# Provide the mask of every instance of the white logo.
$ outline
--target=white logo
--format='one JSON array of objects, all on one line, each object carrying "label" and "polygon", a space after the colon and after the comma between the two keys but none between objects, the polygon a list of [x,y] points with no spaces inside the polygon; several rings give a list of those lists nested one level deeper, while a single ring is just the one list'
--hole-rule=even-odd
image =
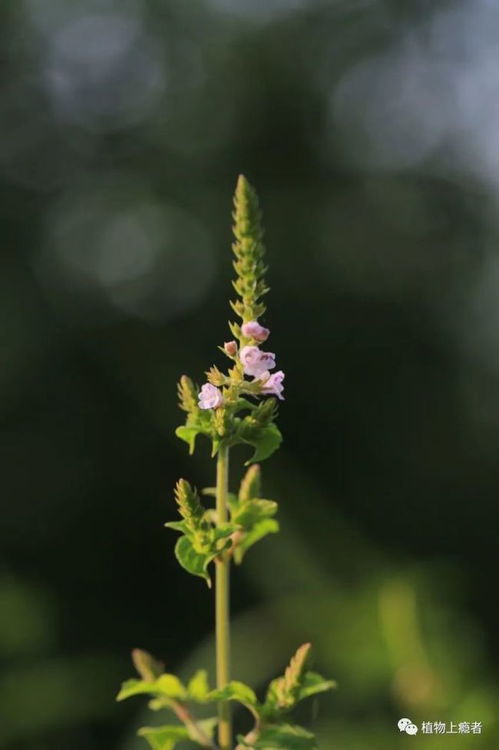
[{"label": "white logo", "polygon": [[398,727],[400,732],[404,732],[410,735],[415,735],[418,731],[418,727],[414,724],[413,724],[411,720],[407,718],[401,718],[398,722]]}]

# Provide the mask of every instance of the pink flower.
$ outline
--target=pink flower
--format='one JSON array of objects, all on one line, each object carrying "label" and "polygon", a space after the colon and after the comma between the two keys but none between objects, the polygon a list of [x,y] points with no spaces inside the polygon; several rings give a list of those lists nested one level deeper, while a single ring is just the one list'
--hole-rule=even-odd
[{"label": "pink flower", "polygon": [[256,321],[250,321],[243,324],[241,328],[242,332],[245,337],[252,338],[261,343],[265,341],[268,337],[270,333],[270,330],[262,326]]},{"label": "pink flower", "polygon": [[228,356],[233,357],[234,357],[237,352],[237,346],[236,341],[233,340],[228,342],[224,342],[224,349]]},{"label": "pink flower", "polygon": [[223,395],[219,389],[210,383],[207,383],[203,385],[199,394],[199,400],[198,404],[201,409],[215,409],[219,407],[223,404]]},{"label": "pink flower", "polygon": [[275,368],[275,353],[263,352],[256,346],[244,346],[240,352],[240,360],[243,365],[244,374],[259,378],[265,371]]},{"label": "pink flower", "polygon": [[284,371],[278,371],[270,375],[267,380],[266,379],[262,388],[262,393],[266,395],[276,395],[279,399],[284,400],[282,394],[284,386],[283,386],[282,382],[285,376]]}]

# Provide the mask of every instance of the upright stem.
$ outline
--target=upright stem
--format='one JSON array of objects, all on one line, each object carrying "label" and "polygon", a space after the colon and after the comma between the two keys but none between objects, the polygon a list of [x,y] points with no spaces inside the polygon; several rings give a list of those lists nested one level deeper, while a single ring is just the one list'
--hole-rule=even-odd
[{"label": "upright stem", "polygon": [[[216,562],[216,655],[217,685],[218,689],[224,688],[230,680],[230,628],[229,587],[230,557],[224,554]],[[227,522],[227,503],[228,481],[229,453],[228,447],[222,444],[219,449],[217,461],[216,501],[217,521],[218,526]],[[219,720],[218,729],[218,740],[221,750],[231,750],[232,744],[232,734],[230,705],[228,701],[220,701],[218,709]]]}]

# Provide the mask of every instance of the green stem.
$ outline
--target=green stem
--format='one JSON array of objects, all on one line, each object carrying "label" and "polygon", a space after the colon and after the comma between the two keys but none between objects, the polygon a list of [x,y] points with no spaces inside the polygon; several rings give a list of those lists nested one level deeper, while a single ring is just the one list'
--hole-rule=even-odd
[{"label": "green stem", "polygon": [[[225,688],[230,679],[230,625],[229,592],[230,557],[223,553],[216,561],[216,652],[217,689]],[[227,504],[229,455],[228,447],[222,444],[219,449],[217,461],[216,501],[217,521],[218,526],[227,522]],[[232,734],[230,705],[228,701],[220,701],[218,709],[219,722],[218,727],[218,740],[221,750],[231,750],[232,744]]]}]

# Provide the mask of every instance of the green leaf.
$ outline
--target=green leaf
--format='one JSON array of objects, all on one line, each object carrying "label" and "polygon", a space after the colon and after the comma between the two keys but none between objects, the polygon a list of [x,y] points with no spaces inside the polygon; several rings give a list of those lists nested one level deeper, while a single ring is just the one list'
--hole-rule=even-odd
[{"label": "green leaf", "polygon": [[225,539],[236,531],[238,527],[234,523],[230,522],[217,527],[213,529],[213,535],[215,540],[217,541],[221,539]]},{"label": "green leaf", "polygon": [[175,546],[175,554],[180,565],[191,574],[205,579],[209,587],[211,587],[211,579],[207,571],[208,564],[216,557],[216,551],[212,553],[200,553],[195,550],[191,541],[188,537],[182,535],[178,540]]},{"label": "green leaf", "polygon": [[210,692],[207,679],[207,671],[202,669],[197,671],[190,680],[187,687],[188,698],[199,702],[205,702]]},{"label": "green leaf", "polygon": [[247,530],[259,521],[274,516],[278,509],[276,501],[257,498],[248,501],[240,505],[238,509],[234,513],[232,517],[232,521],[242,526]]},{"label": "green leaf", "polygon": [[123,683],[116,700],[120,701],[135,695],[144,694],[148,694],[155,697],[165,697],[169,699],[182,698],[186,698],[186,689],[175,675],[163,673],[155,681],[131,679]]},{"label": "green leaf", "polygon": [[187,530],[186,524],[185,521],[171,521],[173,522],[168,522],[163,525],[167,528],[168,528],[172,529],[176,531],[179,531],[185,534]]},{"label": "green leaf", "polygon": [[239,739],[242,745],[255,750],[317,750],[317,744],[314,735],[301,727],[287,724],[278,724],[280,725],[269,726],[261,731],[257,740],[248,745],[244,743],[244,738]]},{"label": "green leaf", "polygon": [[176,436],[185,442],[189,445],[189,452],[191,456],[194,452],[195,446],[195,441],[197,436],[202,431],[196,427],[178,426],[175,431]]},{"label": "green leaf", "polygon": [[256,696],[252,688],[242,682],[236,681],[230,681],[224,688],[211,691],[209,695],[209,700],[216,701],[224,700],[227,701],[234,700],[239,702],[244,705],[256,715],[259,716],[259,704]]},{"label": "green leaf", "polygon": [[149,727],[144,727],[138,730],[138,735],[145,738],[153,750],[174,750],[175,746],[181,741],[189,738],[189,732],[184,726],[173,726]]},{"label": "green leaf", "polygon": [[117,701],[121,701],[126,699],[135,695],[144,694],[156,695],[156,692],[153,687],[155,683],[150,681],[134,679],[127,680],[123,683],[119,692],[116,698]]},{"label": "green leaf", "polygon": [[333,680],[327,680],[317,673],[310,671],[305,673],[302,684],[299,690],[297,700],[300,701],[310,696],[323,692],[325,692],[337,687],[337,683]]},{"label": "green leaf", "polygon": [[170,698],[178,698],[182,699],[186,697],[187,693],[179,678],[172,674],[165,673],[158,677],[154,684],[158,694]]},{"label": "green leaf", "polygon": [[263,461],[274,453],[279,447],[282,441],[282,436],[279,430],[275,424],[272,423],[265,427],[254,429],[247,433],[243,432],[241,436],[243,441],[255,447],[254,455],[244,464],[247,465],[259,461]]},{"label": "green leaf", "polygon": [[279,532],[279,524],[275,519],[267,518],[256,523],[252,529],[246,534],[234,549],[234,559],[237,565],[241,563],[247,550],[257,542],[269,534]]},{"label": "green leaf", "polygon": [[212,431],[209,423],[204,424],[197,423],[193,424],[188,424],[177,427],[175,431],[176,436],[178,437],[189,445],[189,452],[191,456],[195,448],[195,442],[198,435],[205,435],[209,437],[211,436]]}]

